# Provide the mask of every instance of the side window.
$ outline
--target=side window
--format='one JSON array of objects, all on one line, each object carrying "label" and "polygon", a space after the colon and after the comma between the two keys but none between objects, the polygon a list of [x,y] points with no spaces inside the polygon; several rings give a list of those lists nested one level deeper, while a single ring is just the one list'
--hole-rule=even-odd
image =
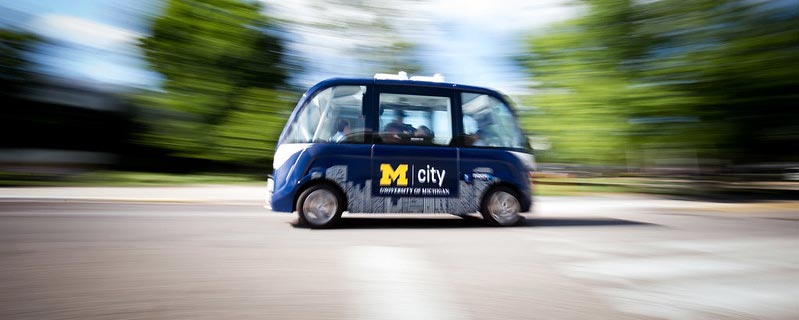
[{"label": "side window", "polygon": [[463,143],[467,146],[481,146],[515,148],[525,148],[525,143],[524,137],[516,124],[515,119],[508,106],[500,100],[494,97],[484,94],[466,93],[462,93],[463,126],[466,137]]},{"label": "side window", "polygon": [[295,118],[290,128],[286,139],[287,143],[363,143],[365,139],[364,129],[365,125],[363,114],[363,99],[366,92],[366,86],[336,86],[324,90],[318,93],[303,106],[300,112]]},{"label": "side window", "polygon": [[379,125],[379,137],[383,144],[437,145],[449,145],[453,137],[451,119],[452,109],[450,97],[386,93],[379,93],[379,108],[380,112]]}]

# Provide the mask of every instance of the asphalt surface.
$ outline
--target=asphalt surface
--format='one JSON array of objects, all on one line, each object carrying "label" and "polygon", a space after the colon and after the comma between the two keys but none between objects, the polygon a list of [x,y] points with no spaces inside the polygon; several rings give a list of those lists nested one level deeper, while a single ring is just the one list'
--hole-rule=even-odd
[{"label": "asphalt surface", "polygon": [[477,217],[466,219],[448,215],[350,216],[335,230],[311,230],[296,225],[296,216],[265,211],[256,200],[231,203],[176,203],[99,199],[55,198],[14,196],[0,199],[0,319],[795,319],[799,318],[799,206],[795,203],[738,204],[659,200],[636,197],[538,197],[534,212],[516,228],[487,228]]}]

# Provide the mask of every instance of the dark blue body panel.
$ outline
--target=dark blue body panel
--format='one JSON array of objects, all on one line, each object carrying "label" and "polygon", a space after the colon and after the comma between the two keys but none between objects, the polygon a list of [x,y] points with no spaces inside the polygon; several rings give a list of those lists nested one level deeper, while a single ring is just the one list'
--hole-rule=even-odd
[{"label": "dark blue body panel", "polygon": [[[354,213],[440,213],[467,214],[479,211],[482,197],[491,186],[500,185],[508,186],[519,192],[522,212],[529,211],[531,204],[531,190],[529,185],[527,168],[523,162],[509,151],[494,149],[482,149],[438,147],[369,145],[310,144],[290,157],[274,174],[274,191],[271,204],[274,211],[291,212],[295,210],[294,203],[299,192],[310,183],[326,182],[338,186],[348,203],[347,211]],[[408,164],[408,187],[398,186],[394,180],[388,188],[410,190],[406,193],[382,195],[375,189],[379,187],[380,171],[376,168],[382,164],[390,164],[394,170],[401,164]],[[446,170],[443,180],[421,184],[419,177]],[[446,193],[425,193],[427,190],[445,190]],[[437,172],[427,167],[434,167]]]},{"label": "dark blue body panel", "polygon": [[290,156],[288,160],[279,168],[274,171],[274,190],[271,207],[274,211],[289,212],[294,211],[294,201],[298,192],[307,182],[317,179],[327,179],[327,169],[338,166],[345,166],[358,169],[352,171],[350,176],[355,184],[363,184],[370,179],[371,171],[370,159],[371,155],[371,146],[363,144],[313,144]]},{"label": "dark blue body panel", "polygon": [[[530,168],[511,152],[497,149],[469,148],[459,148],[460,160],[460,167],[463,172],[466,172],[465,179],[471,180],[470,185],[477,185],[477,181],[481,179],[489,179],[492,185],[497,184],[506,184],[520,193],[521,211],[526,212],[530,210],[532,193],[530,188],[529,175]],[[475,173],[482,173],[489,170],[482,170],[487,167],[491,171],[489,178],[483,175],[477,174],[478,178],[475,178]],[[483,189],[477,194],[478,198],[482,199],[483,193],[488,189]]]},{"label": "dark blue body panel", "polygon": [[[477,147],[467,147],[457,135],[463,134],[459,92],[486,94],[507,103],[507,99],[502,94],[489,89],[455,84],[401,80],[347,79],[331,79],[319,83],[308,90],[299,101],[287,124],[293,123],[306,102],[319,92],[335,85],[365,86],[369,88],[363,102],[367,133],[364,143],[355,144],[325,143],[285,143],[287,129],[283,131],[278,143],[275,159],[281,159],[275,166],[273,174],[274,179],[270,205],[273,211],[286,212],[296,211],[295,202],[300,192],[309,185],[322,182],[337,186],[347,201],[346,211],[353,213],[435,213],[467,214],[479,211],[483,196],[492,186],[503,185],[518,191],[522,212],[528,212],[531,206],[531,190],[528,176],[532,161],[531,151],[527,149]],[[415,92],[431,93],[450,97],[454,107],[452,111],[452,133],[456,136],[449,146],[379,144],[368,132],[378,132],[376,93],[383,91],[402,91],[402,87]],[[526,156],[530,158],[529,163],[522,160]]]}]

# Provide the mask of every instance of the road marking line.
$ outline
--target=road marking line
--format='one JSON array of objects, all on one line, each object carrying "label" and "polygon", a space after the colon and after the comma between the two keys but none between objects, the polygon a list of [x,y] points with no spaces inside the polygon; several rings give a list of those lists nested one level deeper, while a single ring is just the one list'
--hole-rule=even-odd
[{"label": "road marking line", "polygon": [[[575,249],[584,251],[583,256],[576,256],[579,261],[560,264],[562,272],[572,277],[604,282],[593,289],[599,296],[604,297],[618,310],[650,317],[673,319],[738,318],[775,319],[797,318],[799,312],[796,307],[799,289],[792,280],[797,277],[795,240],[791,238],[748,238],[744,239],[715,239],[684,241],[680,240],[639,243],[622,252],[608,252],[615,247],[608,245],[587,244]],[[668,255],[643,258],[623,258],[619,254],[645,255],[648,248],[650,252]]]},{"label": "road marking line", "polygon": [[451,303],[457,299],[446,290],[434,267],[415,249],[396,247],[364,246],[347,247],[345,258],[348,282],[352,286],[356,309],[361,319],[466,319],[463,313]]},{"label": "road marking line", "polygon": [[731,261],[720,261],[719,259],[692,257],[658,257],[656,258],[639,258],[604,260],[576,263],[570,263],[565,266],[566,273],[572,277],[593,279],[614,282],[632,280],[655,280],[685,277],[700,277],[706,275],[732,274],[753,271],[763,269],[759,266]]},{"label": "road marking line", "polygon": [[618,310],[652,317],[672,319],[741,318],[750,319],[796,319],[799,313],[796,307],[798,302],[799,290],[792,282],[792,276],[764,278],[758,275],[749,277],[721,278],[699,281],[695,280],[675,282],[670,281],[655,285],[639,286],[632,288],[609,288],[597,290],[599,294],[609,299]]}]

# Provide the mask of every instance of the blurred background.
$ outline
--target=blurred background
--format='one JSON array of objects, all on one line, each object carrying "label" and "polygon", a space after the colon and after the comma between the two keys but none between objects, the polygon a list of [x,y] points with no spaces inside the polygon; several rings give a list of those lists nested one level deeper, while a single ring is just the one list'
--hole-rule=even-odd
[{"label": "blurred background", "polygon": [[187,0],[112,2],[96,0],[52,1],[5,1],[0,2],[0,93],[3,103],[0,150],[0,185],[33,185],[263,181],[270,168],[277,137],[304,89],[329,77],[371,77],[375,72],[395,73],[402,70],[414,75],[445,74],[447,81],[495,88],[513,97],[522,128],[527,131],[540,164],[539,193],[618,191],[693,194],[759,194],[796,196],[799,186],[799,0],[681,1],[443,1],[281,1]]}]

